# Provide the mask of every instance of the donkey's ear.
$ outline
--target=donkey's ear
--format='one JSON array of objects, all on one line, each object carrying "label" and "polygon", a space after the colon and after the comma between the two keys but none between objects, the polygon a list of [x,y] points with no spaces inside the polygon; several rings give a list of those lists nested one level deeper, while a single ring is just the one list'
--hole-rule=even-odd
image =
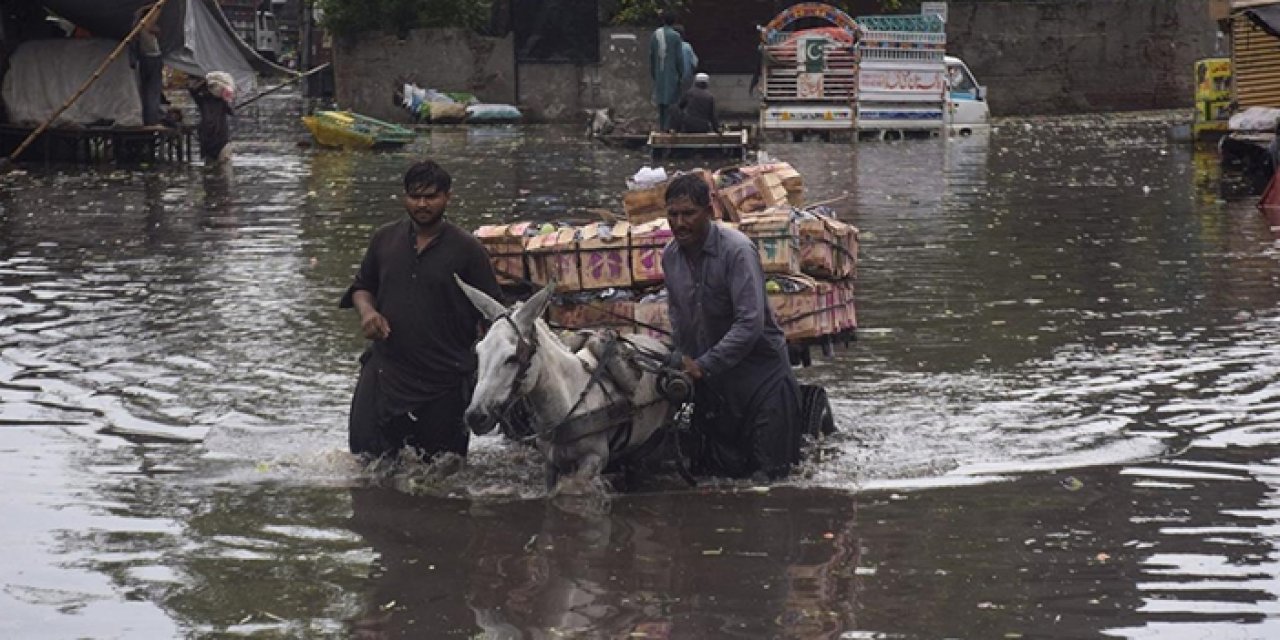
[{"label": "donkey's ear", "polygon": [[484,292],[465,283],[455,272],[454,277],[456,282],[473,305],[486,319],[491,321],[506,312],[506,308],[500,303]]},{"label": "donkey's ear", "polygon": [[525,302],[515,314],[514,321],[524,330],[531,330],[536,320],[544,315],[549,305],[557,283],[553,281],[536,293]]}]

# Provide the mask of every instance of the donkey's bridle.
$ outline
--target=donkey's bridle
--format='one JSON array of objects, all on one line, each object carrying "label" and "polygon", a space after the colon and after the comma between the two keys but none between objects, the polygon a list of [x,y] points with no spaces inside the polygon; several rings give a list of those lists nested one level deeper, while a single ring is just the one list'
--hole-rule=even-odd
[{"label": "donkey's bridle", "polygon": [[517,371],[508,396],[508,404],[514,404],[520,396],[520,392],[532,364],[532,360],[537,351],[537,339],[528,340],[521,332],[518,326],[510,316],[510,313],[505,313],[493,319],[495,323],[502,320],[508,323],[516,337],[517,343],[516,355]]}]

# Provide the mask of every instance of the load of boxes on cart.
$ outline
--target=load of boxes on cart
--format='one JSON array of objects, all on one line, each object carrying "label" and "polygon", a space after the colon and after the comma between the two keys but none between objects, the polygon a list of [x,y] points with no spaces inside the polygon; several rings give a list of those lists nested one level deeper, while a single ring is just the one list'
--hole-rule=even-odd
[{"label": "load of boxes on cart", "polygon": [[[486,247],[503,285],[557,283],[557,294],[548,317],[554,325],[575,329],[611,328],[622,333],[647,333],[659,339],[669,339],[670,325],[661,259],[664,246],[673,238],[665,216],[665,190],[669,180],[648,183],[628,181],[631,187],[621,197],[626,218],[575,226],[528,222],[482,226],[474,233]],[[695,170],[711,186],[713,210],[718,223],[735,227],[754,240],[765,273],[767,297],[779,323],[791,344],[825,343],[831,337],[850,336],[857,326],[854,301],[858,239],[858,229],[837,219],[830,209],[821,205],[805,208],[802,176],[789,164],[780,162],[722,169],[717,171]],[[654,173],[643,169],[635,178]]]}]

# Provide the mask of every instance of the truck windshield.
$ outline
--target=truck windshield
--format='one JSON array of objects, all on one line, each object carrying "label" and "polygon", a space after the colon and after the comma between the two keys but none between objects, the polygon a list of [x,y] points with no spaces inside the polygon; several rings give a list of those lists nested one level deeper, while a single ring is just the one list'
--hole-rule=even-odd
[{"label": "truck windshield", "polygon": [[961,94],[974,94],[976,89],[976,84],[966,70],[961,65],[949,65],[947,72],[949,85],[952,93]]}]

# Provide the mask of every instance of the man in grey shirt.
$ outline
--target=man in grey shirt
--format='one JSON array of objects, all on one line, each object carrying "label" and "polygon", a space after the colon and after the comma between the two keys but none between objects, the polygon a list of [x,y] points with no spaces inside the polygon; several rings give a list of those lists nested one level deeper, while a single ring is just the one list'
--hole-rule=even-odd
[{"label": "man in grey shirt", "polygon": [[708,186],[700,175],[688,174],[677,177],[667,188],[665,199],[669,221],[675,240],[664,249],[662,263],[667,286],[674,342],[684,355],[684,371],[695,381],[694,426],[702,441],[693,466],[696,473],[770,480],[785,476],[799,459],[800,431],[800,397],[798,384],[790,367],[784,335],[778,326],[766,298],[763,272],[755,246],[743,233],[714,223]]}]

